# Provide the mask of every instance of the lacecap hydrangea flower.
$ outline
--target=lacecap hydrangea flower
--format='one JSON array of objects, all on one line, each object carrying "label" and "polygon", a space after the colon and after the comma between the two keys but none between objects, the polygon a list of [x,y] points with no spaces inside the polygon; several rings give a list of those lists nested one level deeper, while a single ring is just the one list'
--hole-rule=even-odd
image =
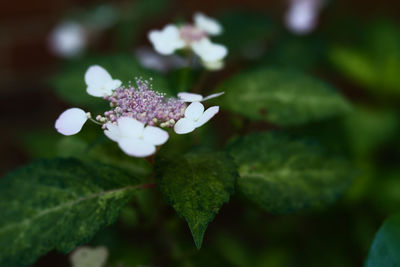
[{"label": "lacecap hydrangea flower", "polygon": [[[117,142],[119,146],[126,154],[136,157],[146,157],[156,153],[156,147],[165,143],[169,138],[168,129],[173,129],[178,134],[186,134],[203,125],[219,112],[219,106],[210,107],[206,110],[200,102],[219,96],[224,93],[219,93],[204,97],[198,94],[186,93],[179,93],[178,98],[168,97],[164,94],[153,90],[151,82],[136,78],[136,86],[123,87],[120,80],[115,79],[101,66],[95,65],[88,68],[84,76],[87,87],[87,93],[96,97],[101,97],[110,103],[110,109],[92,119],[91,113],[78,108],[71,108],[63,112],[55,122],[55,127],[60,134],[67,135],[74,135],[80,131],[88,119],[101,126],[106,136],[113,141]],[[192,103],[187,105],[187,101]]]},{"label": "lacecap hydrangea flower", "polygon": [[183,49],[190,49],[198,56],[199,56],[204,67],[210,70],[220,70],[224,65],[223,60],[226,56],[228,52],[227,48],[223,45],[212,43],[209,37],[221,34],[222,32],[222,26],[215,20],[201,13],[196,13],[194,16],[194,24],[188,23],[181,25],[168,24],[161,30],[154,30],[149,33],[148,37],[157,52],[164,55],[172,55],[176,50]]}]

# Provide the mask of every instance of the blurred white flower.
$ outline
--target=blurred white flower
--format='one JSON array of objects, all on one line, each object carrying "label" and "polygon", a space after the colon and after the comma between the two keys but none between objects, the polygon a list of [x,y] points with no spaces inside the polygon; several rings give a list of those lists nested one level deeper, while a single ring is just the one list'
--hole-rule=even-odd
[{"label": "blurred white flower", "polygon": [[204,67],[208,70],[213,71],[217,71],[223,69],[223,68],[225,65],[224,61],[222,60],[218,60],[220,61],[202,61]]},{"label": "blurred white flower", "polygon": [[199,102],[218,97],[224,94],[224,92],[223,92],[212,94],[206,97],[201,96],[203,95],[198,94],[185,92],[180,92],[182,93],[178,93],[178,95],[179,99],[185,102]]},{"label": "blurred white flower", "polygon": [[148,37],[157,52],[164,55],[169,55],[180,49],[191,49],[196,55],[200,57],[204,67],[210,70],[220,70],[224,65],[222,60],[226,57],[228,51],[226,47],[219,44],[215,44],[210,41],[209,36],[221,34],[222,32],[222,26],[214,19],[208,17],[201,13],[196,13],[194,17],[195,24],[186,23],[180,26],[170,24],[166,26],[160,31],[156,30],[150,31]]},{"label": "blurred white flower", "polygon": [[103,246],[95,247],[81,246],[83,247],[79,247],[73,251],[70,255],[70,260],[72,267],[104,267],[106,264],[109,253],[107,248]]},{"label": "blurred white flower", "polygon": [[290,5],[285,17],[285,22],[289,30],[297,34],[305,34],[309,33],[315,29],[320,10],[322,6],[322,0],[290,0]]},{"label": "blurred white flower", "polygon": [[195,26],[200,29],[201,29],[210,35],[218,35],[222,33],[222,27],[219,23],[219,22],[214,19],[207,16],[202,13],[198,12],[194,15],[194,18]]},{"label": "blurred white flower", "polygon": [[169,55],[173,53],[178,49],[184,48],[185,44],[184,40],[180,37],[180,33],[179,28],[174,25],[170,24],[166,26],[161,31],[155,30],[151,31],[148,36],[154,47],[157,52],[164,55]]},{"label": "blurred white flower", "polygon": [[131,156],[138,157],[146,157],[151,155],[155,153],[157,145],[162,145],[168,140],[169,136],[167,132],[157,127],[151,126],[146,126],[142,123],[133,118],[126,117],[122,117],[117,120],[117,125],[113,124],[109,122],[106,124],[107,130],[104,131],[105,135],[112,140],[118,143],[120,148],[127,154]]},{"label": "blurred white flower", "polygon": [[90,114],[79,108],[72,108],[65,110],[58,118],[55,123],[55,127],[58,132],[62,134],[67,136],[76,134],[80,131],[87,120],[90,116]]},{"label": "blurred white flower", "polygon": [[174,131],[178,134],[186,134],[191,132],[195,129],[203,125],[219,112],[219,107],[215,106],[211,107],[204,111],[204,106],[199,102],[193,102],[186,108],[185,113],[185,117],[180,119],[174,126]]},{"label": "blurred white flower", "polygon": [[183,58],[177,55],[161,55],[157,53],[152,49],[147,47],[142,47],[135,50],[135,55],[138,60],[143,67],[165,73],[171,70],[181,68],[187,66],[187,61]]},{"label": "blurred white flower", "polygon": [[83,26],[78,23],[71,21],[65,21],[60,24],[50,33],[49,40],[49,46],[52,52],[57,55],[63,57],[73,57],[78,55],[82,53],[86,47],[88,42],[88,37],[86,32]]},{"label": "blurred white flower", "polygon": [[103,68],[97,65],[93,65],[88,68],[85,74],[85,82],[87,86],[87,93],[93,96],[98,97],[103,97],[106,95],[111,95],[113,91],[117,88],[121,86],[122,82],[117,79],[112,79],[111,75]]},{"label": "blurred white flower", "polygon": [[222,45],[212,43],[209,39],[205,38],[202,39],[202,40],[192,43],[192,48],[194,52],[198,55],[205,64],[205,66],[208,64],[213,67],[214,70],[215,68],[215,64],[217,64],[222,61],[223,58],[227,55],[228,51],[226,47]]}]

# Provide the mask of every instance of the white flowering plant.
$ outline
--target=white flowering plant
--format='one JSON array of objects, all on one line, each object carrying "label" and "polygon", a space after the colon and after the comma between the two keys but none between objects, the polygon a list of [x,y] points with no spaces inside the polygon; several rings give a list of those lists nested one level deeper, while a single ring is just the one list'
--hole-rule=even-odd
[{"label": "white flowering plant", "polygon": [[[292,235],[296,224],[308,235],[323,217],[319,212],[324,212],[348,190],[357,172],[347,154],[348,142],[341,132],[343,125],[356,128],[348,118],[355,107],[340,91],[315,75],[322,61],[313,60],[320,55],[318,38],[312,39],[324,1],[310,0],[289,0],[287,12],[274,24],[263,14],[239,11],[211,16],[202,12],[190,13],[190,19],[159,21],[152,20],[160,10],[133,18],[129,12],[121,8],[111,52],[103,53],[103,48],[85,53],[83,48],[88,40],[78,37],[85,32],[75,24],[62,24],[62,30],[52,37],[59,51],[70,45],[75,48],[66,53],[76,56],[64,64],[49,81],[57,96],[58,105],[51,112],[45,128],[51,133],[33,135],[34,142],[26,142],[35,161],[8,173],[0,182],[0,206],[4,214],[0,220],[0,266],[29,266],[55,254],[53,250],[67,254],[73,266],[272,266],[282,258],[279,246],[274,248],[278,256],[265,259],[264,237],[280,241],[282,235],[288,244],[297,237]],[[138,6],[134,5],[128,10],[146,10],[147,6],[140,0]],[[297,266],[296,261],[283,261],[276,266]],[[126,37],[126,29],[138,35]]]}]

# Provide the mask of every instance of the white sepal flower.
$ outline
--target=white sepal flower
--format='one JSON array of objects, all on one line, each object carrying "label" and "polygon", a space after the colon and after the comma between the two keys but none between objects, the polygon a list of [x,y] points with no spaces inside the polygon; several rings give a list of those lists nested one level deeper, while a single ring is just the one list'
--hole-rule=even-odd
[{"label": "white sepal flower", "polygon": [[85,74],[85,82],[87,86],[87,93],[93,96],[98,97],[102,97],[106,95],[111,95],[114,90],[121,86],[122,82],[117,79],[112,79],[111,75],[103,68],[97,65],[94,65],[89,67]]},{"label": "white sepal flower", "polygon": [[221,60],[227,55],[228,51],[226,47],[222,45],[213,43],[207,38],[203,38],[203,39],[197,42],[192,43],[192,48],[195,53],[200,57],[202,61],[207,62],[216,62]]},{"label": "white sepal flower", "polygon": [[222,27],[218,22],[218,21],[205,15],[202,13],[199,12],[195,14],[194,17],[195,26],[200,29],[206,32],[207,34],[212,35],[218,35],[222,33]]},{"label": "white sepal flower", "polygon": [[120,148],[127,154],[131,156],[138,157],[146,157],[151,155],[155,153],[157,145],[162,145],[168,140],[169,136],[167,132],[157,127],[151,126],[146,126],[142,123],[133,118],[127,117],[122,117],[117,120],[117,125],[110,123],[110,122],[106,124],[107,130],[104,131],[105,135],[112,140],[118,143]]},{"label": "white sepal flower", "polygon": [[184,102],[199,102],[208,100],[214,98],[218,97],[224,94],[224,92],[223,92],[212,94],[206,97],[201,96],[203,95],[198,94],[185,92],[180,92],[182,93],[178,93],[178,98]]},{"label": "white sepal flower", "polygon": [[175,52],[175,50],[185,47],[185,42],[180,36],[180,31],[175,25],[169,24],[164,27],[161,31],[154,30],[149,33],[148,37],[157,52],[164,55],[169,55]]},{"label": "white sepal flower", "polygon": [[192,132],[196,128],[200,127],[210,120],[213,116],[217,114],[219,110],[218,106],[211,107],[204,111],[204,106],[199,102],[193,102],[186,108],[185,113],[185,117],[178,120],[174,127],[174,131],[178,134],[184,134]]},{"label": "white sepal flower", "polygon": [[87,120],[88,118],[88,114],[83,110],[79,108],[72,108],[64,111],[58,118],[55,123],[55,127],[58,132],[62,134],[67,136],[76,134],[80,131]]}]

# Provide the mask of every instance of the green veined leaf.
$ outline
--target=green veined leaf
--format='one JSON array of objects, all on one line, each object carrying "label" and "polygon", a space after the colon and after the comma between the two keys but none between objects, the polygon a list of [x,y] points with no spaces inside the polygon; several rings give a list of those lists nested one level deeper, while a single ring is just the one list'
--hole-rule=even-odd
[{"label": "green veined leaf", "polygon": [[337,199],[348,187],[352,179],[354,172],[346,161],[326,154],[318,145],[302,140],[295,140],[283,134],[275,133],[255,133],[242,138],[237,139],[228,145],[228,150],[235,159],[239,167],[239,177],[237,185],[237,191],[242,193],[251,200],[259,205],[267,211],[275,213],[288,213],[311,207],[319,207],[330,203]]},{"label": "green veined leaf", "polygon": [[290,126],[303,124],[324,119],[343,114],[349,110],[349,103],[331,87],[320,81],[299,72],[291,71],[283,69],[264,68],[237,75],[219,85],[218,91],[224,91],[227,93],[217,101],[222,107],[245,116],[254,120],[263,120],[284,126]]},{"label": "green veined leaf", "polygon": [[90,240],[97,231],[115,221],[121,208],[126,204],[140,185],[137,179],[128,175],[124,172],[106,165],[83,163],[74,159],[55,159],[53,160],[42,160],[20,168],[8,174],[0,180],[0,208],[2,212],[0,219],[0,266],[18,266],[31,264],[40,256],[54,249],[67,253],[77,246]]},{"label": "green veined leaf", "polygon": [[224,202],[228,202],[231,194],[234,192],[234,186],[237,178],[236,167],[232,159],[222,152],[215,152],[213,153],[192,153],[170,159],[162,159],[157,161],[156,169],[158,185],[166,200],[170,203],[180,216],[184,217],[188,224],[193,236],[197,248],[201,247],[204,234],[208,224],[212,221]]},{"label": "green veined leaf", "polygon": [[382,267],[380,266],[391,267],[400,266],[400,214],[395,214],[388,218],[380,228],[376,235],[372,245],[370,249],[368,257],[365,264],[366,267]]}]

